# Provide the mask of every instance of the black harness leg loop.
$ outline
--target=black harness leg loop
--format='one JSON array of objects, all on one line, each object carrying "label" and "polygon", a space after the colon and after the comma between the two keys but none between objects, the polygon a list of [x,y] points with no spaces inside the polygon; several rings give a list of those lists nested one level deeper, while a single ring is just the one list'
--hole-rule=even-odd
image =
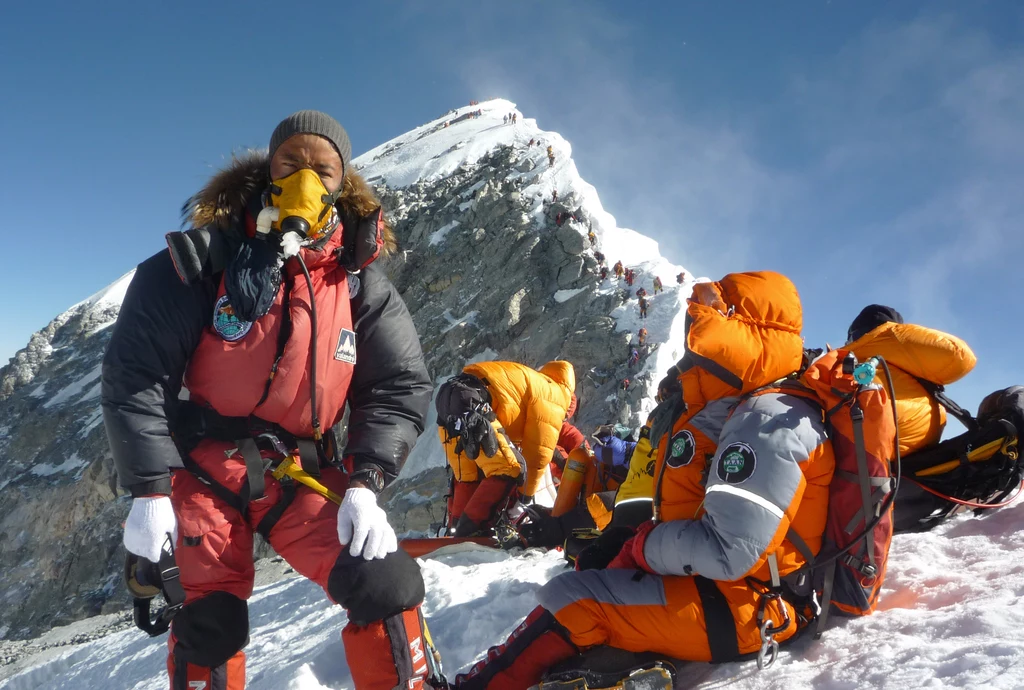
[{"label": "black harness leg loop", "polygon": [[247,436],[236,441],[237,447],[245,462],[247,479],[246,486],[242,489],[241,499],[246,503],[262,499],[265,495],[265,481],[264,477],[265,471],[264,462],[260,451],[255,439]]},{"label": "black harness leg loop", "polygon": [[319,464],[319,456],[316,443],[313,439],[305,439],[299,438],[297,441],[300,459],[300,463],[303,471],[313,477],[318,478],[321,476]]},{"label": "black harness leg loop", "polygon": [[282,493],[280,498],[261,520],[257,526],[257,531],[263,538],[269,542],[271,532],[284,513],[294,500],[298,489],[298,484],[289,477],[285,476],[280,481]]}]

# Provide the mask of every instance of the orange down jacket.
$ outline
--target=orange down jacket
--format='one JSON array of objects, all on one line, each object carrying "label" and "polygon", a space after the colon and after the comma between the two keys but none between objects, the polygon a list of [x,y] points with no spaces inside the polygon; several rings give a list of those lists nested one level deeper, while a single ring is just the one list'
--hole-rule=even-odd
[{"label": "orange down jacket", "polygon": [[[632,570],[596,570],[564,574],[540,589],[538,599],[570,633],[572,642],[581,647],[604,644],[634,651],[650,651],[696,661],[726,661],[760,650],[759,605],[777,626],[783,619],[783,605],[790,620],[798,620],[790,603],[763,600],[752,580],[770,581],[770,561],[776,561],[781,577],[800,569],[806,559],[787,537],[792,529],[816,555],[821,547],[828,510],[828,490],[836,462],[818,405],[776,389],[749,395],[798,370],[802,361],[802,312],[796,288],[787,278],[773,272],[730,274],[718,282],[697,284],[687,309],[686,354],[670,373],[682,387],[669,394],[652,415],[652,442],[656,443],[655,495],[660,519],[643,543],[643,557],[653,577],[637,578]],[[780,643],[796,634],[798,625],[789,625],[775,636]]]},{"label": "orange down jacket", "polygon": [[551,459],[575,389],[575,373],[571,363],[564,361],[549,362],[537,370],[515,362],[492,361],[472,364],[465,367],[464,371],[484,381],[491,395],[491,405],[498,420],[504,428],[512,442],[519,446],[527,465],[526,483],[521,490],[524,495],[531,496],[537,491],[541,478]]},{"label": "orange down jacket", "polygon": [[946,421],[946,410],[929,394],[917,379],[941,385],[948,385],[967,375],[976,365],[976,356],[963,340],[940,331],[912,324],[900,324],[892,322],[881,325],[847,346],[861,360],[880,355],[889,364],[896,401],[901,455],[905,455],[936,443],[940,440]]}]

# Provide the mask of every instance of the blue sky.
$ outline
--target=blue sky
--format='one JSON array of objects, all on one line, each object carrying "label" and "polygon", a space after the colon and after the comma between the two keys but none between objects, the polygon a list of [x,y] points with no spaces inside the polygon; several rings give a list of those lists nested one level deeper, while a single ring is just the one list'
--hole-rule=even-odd
[{"label": "blue sky", "polygon": [[506,96],[543,128],[560,132],[572,143],[578,167],[620,223],[658,238],[666,257],[713,278],[737,270],[770,269],[789,274],[803,294],[807,343],[841,342],[852,317],[868,302],[890,303],[911,320],[964,336],[980,357],[976,371],[952,391],[973,407],[985,392],[1024,380],[1018,353],[1024,315],[1018,272],[1024,240],[1024,5],[1017,2],[654,2],[358,3],[253,2],[63,3],[42,1],[7,7],[0,31],[0,131],[5,132],[0,177],[4,250],[0,251],[0,362],[5,360],[60,311],[106,285],[163,245],[163,233],[178,226],[178,208],[235,149],[265,145],[276,122],[298,108],[326,109],[347,127],[357,154],[472,99]]}]

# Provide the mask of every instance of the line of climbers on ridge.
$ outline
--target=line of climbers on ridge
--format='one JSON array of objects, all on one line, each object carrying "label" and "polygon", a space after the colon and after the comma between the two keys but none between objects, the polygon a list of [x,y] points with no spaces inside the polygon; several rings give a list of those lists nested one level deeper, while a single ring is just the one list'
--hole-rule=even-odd
[{"label": "line of climbers on ridge", "polygon": [[[456,688],[528,688],[560,668],[581,674],[611,647],[628,654],[650,652],[662,659],[729,661],[753,654],[770,664],[780,643],[824,622],[830,610],[868,614],[878,601],[892,529],[925,529],[963,507],[999,506],[1021,480],[1016,438],[1024,427],[1024,387],[989,395],[975,418],[955,406],[941,389],[973,369],[975,356],[961,339],[903,321],[894,310],[872,305],[853,321],[845,347],[812,356],[803,349],[801,304],[794,284],[778,273],[754,271],[694,285],[686,313],[686,352],[659,383],[655,407],[639,432],[602,424],[589,441],[571,422],[577,407],[575,370],[569,361],[551,361],[537,369],[515,362],[470,363],[435,392],[438,430],[453,476],[446,529],[456,537],[508,533],[527,546],[563,547],[576,567],[540,589],[539,605],[503,644],[453,682]],[[101,385],[104,420],[120,484],[133,498],[124,527],[127,583],[135,598],[137,624],[152,635],[169,631],[167,667],[172,688],[244,689],[255,532],[348,614],[342,637],[355,688],[449,688],[421,611],[425,588],[418,563],[403,551],[377,496],[396,478],[424,426],[433,391],[411,315],[376,259],[396,250],[395,237],[371,188],[351,167],[351,144],[341,124],[322,112],[301,110],[282,121],[270,136],[269,152],[236,159],[184,205],[188,230],[167,235],[168,248],[140,264],[126,295],[104,359]],[[939,443],[947,410],[966,423],[967,435]],[[150,621],[148,604],[156,588],[175,604]],[[334,431],[348,411],[347,442],[342,448]],[[900,478],[921,490],[901,504]]]}]

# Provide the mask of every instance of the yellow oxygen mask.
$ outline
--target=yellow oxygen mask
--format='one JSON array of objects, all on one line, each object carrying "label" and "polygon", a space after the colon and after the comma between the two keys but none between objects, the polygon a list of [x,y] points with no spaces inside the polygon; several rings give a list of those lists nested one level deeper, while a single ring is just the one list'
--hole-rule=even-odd
[{"label": "yellow oxygen mask", "polygon": [[272,181],[269,191],[269,206],[260,213],[257,223],[257,232],[266,233],[272,229],[284,234],[294,232],[303,238],[319,239],[336,226],[338,219],[333,207],[341,192],[329,193],[317,173],[305,167],[285,177]]}]

